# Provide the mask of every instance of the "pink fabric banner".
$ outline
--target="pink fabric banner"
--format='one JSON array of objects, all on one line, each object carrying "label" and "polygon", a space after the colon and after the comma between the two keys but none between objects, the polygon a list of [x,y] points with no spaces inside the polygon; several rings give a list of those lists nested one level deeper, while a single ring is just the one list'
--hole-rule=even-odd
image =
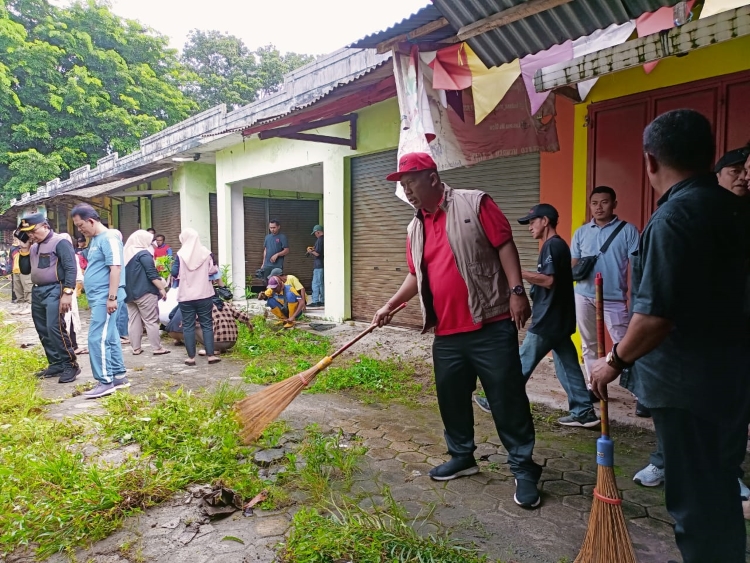
[{"label": "pink fabric banner", "polygon": [[569,40],[562,44],[553,46],[547,50],[526,56],[520,61],[521,73],[531,105],[531,115],[535,115],[550,94],[550,92],[546,92],[540,93],[536,92],[534,85],[534,74],[538,69],[546,67],[569,60],[573,59],[573,48],[572,41]]}]

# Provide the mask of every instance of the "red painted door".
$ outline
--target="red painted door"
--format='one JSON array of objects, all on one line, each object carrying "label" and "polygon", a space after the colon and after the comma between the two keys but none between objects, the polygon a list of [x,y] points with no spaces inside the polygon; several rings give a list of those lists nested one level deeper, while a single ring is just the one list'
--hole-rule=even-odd
[{"label": "red painted door", "polygon": [[605,185],[614,189],[617,194],[618,204],[617,212],[620,217],[642,229],[646,219],[643,193],[644,177],[644,160],[642,150],[642,132],[648,122],[649,108],[646,100],[598,111],[591,120],[590,140],[594,139],[591,153],[593,167],[590,169],[589,192],[596,186]]},{"label": "red painted door", "polygon": [[726,94],[726,112],[727,110],[724,144],[725,151],[741,147],[750,142],[750,78],[741,82],[731,83],[727,85]]}]

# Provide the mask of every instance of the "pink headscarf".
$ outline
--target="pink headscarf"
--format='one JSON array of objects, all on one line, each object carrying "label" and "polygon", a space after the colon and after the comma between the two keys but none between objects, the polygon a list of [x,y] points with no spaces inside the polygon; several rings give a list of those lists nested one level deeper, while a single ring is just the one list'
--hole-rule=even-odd
[{"label": "pink headscarf", "polygon": [[138,230],[131,234],[124,246],[124,262],[126,266],[135,255],[144,250],[148,251],[153,256],[154,250],[152,243],[153,235],[147,231],[143,230]]}]

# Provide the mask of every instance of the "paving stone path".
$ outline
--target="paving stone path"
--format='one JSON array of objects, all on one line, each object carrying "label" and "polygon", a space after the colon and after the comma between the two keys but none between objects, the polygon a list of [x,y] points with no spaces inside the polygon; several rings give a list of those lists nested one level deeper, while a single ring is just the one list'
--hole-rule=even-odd
[{"label": "paving stone path", "polygon": [[[544,466],[541,485],[542,509],[526,512],[513,503],[514,483],[490,417],[476,409],[477,456],[482,470],[478,475],[446,482],[434,482],[426,475],[431,468],[447,459],[440,418],[435,405],[364,405],[343,395],[302,395],[283,415],[297,430],[315,421],[324,431],[334,429],[361,437],[368,449],[349,493],[362,507],[383,501],[384,486],[415,520],[415,526],[424,533],[447,532],[455,538],[473,542],[488,556],[515,563],[557,563],[574,560],[585,532],[596,478],[595,449],[596,431],[558,427],[553,421],[557,414],[535,406],[537,429],[536,461]],[[258,511],[250,518],[235,515],[219,522],[201,523],[197,502],[185,491],[172,500],[128,520],[123,529],[77,554],[78,562],[115,563],[138,561],[195,563],[224,562],[273,562],[275,546],[283,541],[291,517],[299,505],[277,512]],[[652,431],[622,426],[615,428],[617,475],[629,528],[641,563],[660,563],[679,558],[672,535],[671,520],[664,507],[662,488],[644,489],[632,482],[632,475],[643,465],[655,443]],[[242,363],[228,358],[216,367],[199,362],[198,369],[184,367],[184,349],[174,348],[169,356],[153,357],[144,341],[145,353],[137,357],[125,352],[132,393],[142,393],[161,385],[202,389],[226,379],[241,384]],[[86,412],[102,412],[97,402],[70,396],[71,387],[48,380],[43,382],[43,394],[60,401],[50,406],[50,416],[60,418]],[[20,324],[19,339],[25,342],[36,338],[27,318],[17,316],[12,319]],[[83,357],[81,383],[92,379],[87,357]],[[51,557],[52,562],[69,561],[66,555]],[[225,540],[230,535],[245,542]]]}]

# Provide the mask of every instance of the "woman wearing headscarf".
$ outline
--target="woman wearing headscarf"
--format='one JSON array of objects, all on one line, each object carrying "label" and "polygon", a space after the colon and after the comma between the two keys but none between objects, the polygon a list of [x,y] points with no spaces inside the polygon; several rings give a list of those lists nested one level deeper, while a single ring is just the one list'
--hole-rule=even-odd
[{"label": "woman wearing headscarf", "polygon": [[[70,336],[72,345],[76,355],[88,354],[88,349],[85,347],[79,347],[77,341],[77,335],[80,335],[82,331],[77,298],[71,300],[71,310],[65,314],[64,319],[67,331]],[[76,260],[77,268],[76,281],[76,285],[82,284],[84,275],[83,270],[78,260]],[[68,233],[60,233],[60,236],[72,244],[72,239]]]},{"label": "woman wearing headscarf", "polygon": [[171,352],[161,346],[158,312],[158,299],[166,299],[165,283],[156,269],[153,256],[152,235],[144,230],[137,230],[128,239],[124,247],[124,258],[126,277],[125,292],[129,319],[128,328],[133,354],[138,355],[143,352],[141,345],[144,325],[154,355],[163,355]]},{"label": "woman wearing headscarf", "polygon": [[195,367],[196,346],[195,325],[197,315],[201,327],[209,365],[217,363],[221,360],[215,354],[212,315],[214,288],[208,277],[216,273],[216,267],[213,262],[210,251],[200,243],[199,236],[195,229],[186,228],[179,237],[182,247],[178,252],[172,267],[172,276],[179,279],[178,300],[183,320],[183,336],[188,357],[184,364]]}]

